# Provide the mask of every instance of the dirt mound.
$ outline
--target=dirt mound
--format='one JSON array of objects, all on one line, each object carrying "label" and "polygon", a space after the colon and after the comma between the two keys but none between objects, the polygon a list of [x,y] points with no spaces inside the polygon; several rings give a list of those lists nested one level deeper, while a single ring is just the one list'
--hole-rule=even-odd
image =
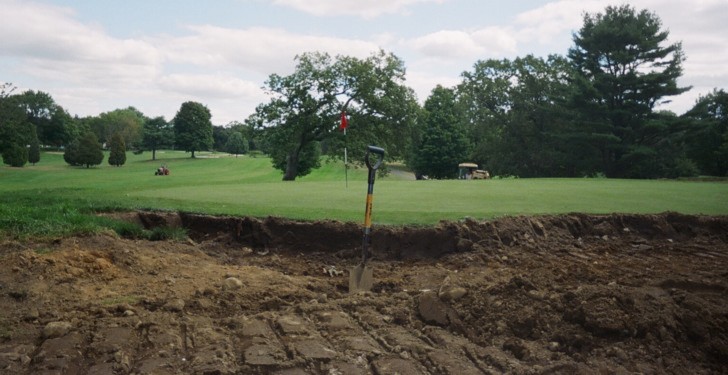
[{"label": "dirt mound", "polygon": [[183,226],[191,238],[185,242],[128,240],[111,234],[63,239],[46,243],[0,242],[0,372],[12,374],[326,374],[639,373],[727,373],[728,365],[728,217],[689,216],[672,213],[656,215],[570,215],[504,218],[491,221],[444,222],[432,227],[374,227],[373,238],[374,292],[350,296],[347,269],[357,262],[361,244],[361,225],[333,221],[315,222],[143,212],[121,215],[146,227]]}]

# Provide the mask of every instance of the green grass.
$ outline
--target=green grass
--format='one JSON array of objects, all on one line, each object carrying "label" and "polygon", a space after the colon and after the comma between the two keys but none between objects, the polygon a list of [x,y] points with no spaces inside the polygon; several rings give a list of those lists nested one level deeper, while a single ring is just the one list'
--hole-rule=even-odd
[{"label": "green grass", "polygon": [[[367,184],[365,168],[349,169],[347,186],[342,163],[326,163],[310,175],[293,182],[281,182],[282,172],[272,169],[269,158],[231,157],[225,154],[197,153],[198,158],[192,159],[185,152],[167,151],[157,153],[158,161],[151,161],[151,152],[138,155],[127,153],[128,161],[121,169],[104,164],[91,169],[71,167],[65,164],[61,154],[45,153],[38,165],[21,168],[0,167],[0,232],[17,236],[62,236],[74,233],[92,233],[108,227],[125,236],[139,238],[178,238],[184,235],[172,231],[152,233],[104,218],[93,216],[93,212],[138,209],[168,210],[241,216],[279,216],[308,220],[331,219],[362,222]],[[673,211],[689,214],[728,215],[728,183],[717,181],[708,182],[663,180],[574,179],[530,179],[423,181],[407,180],[398,173],[376,180],[374,192],[373,219],[377,224],[431,224],[441,220],[457,220],[466,217],[481,219],[512,215],[533,215],[575,212],[592,213],[653,213]],[[170,176],[154,176],[154,171],[162,163],[171,169]]]}]

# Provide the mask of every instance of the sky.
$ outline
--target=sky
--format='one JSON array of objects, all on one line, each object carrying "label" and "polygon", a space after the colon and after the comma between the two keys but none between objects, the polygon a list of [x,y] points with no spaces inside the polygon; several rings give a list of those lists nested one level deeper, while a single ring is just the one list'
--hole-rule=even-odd
[{"label": "sky", "polygon": [[[405,84],[413,89],[422,103],[437,84],[450,88],[460,83],[462,72],[471,71],[478,60],[513,58],[532,55],[544,58],[551,54],[566,55],[587,13],[603,12],[608,5],[622,5],[622,1],[586,0],[239,0],[0,0],[0,82],[11,82],[19,92],[30,90],[47,92],[72,115],[89,116],[133,106],[149,117],[163,116],[170,121],[185,101],[197,101],[209,107],[215,126],[245,120],[259,104],[269,101],[263,87],[270,74],[289,75],[295,67],[295,56],[314,51],[365,58],[382,49],[403,59],[407,70]],[[699,97],[717,89],[728,89],[728,0],[633,0],[628,3],[638,10],[646,9],[656,14],[669,34],[669,43],[681,42],[686,57],[679,85],[693,88],[658,108],[681,114],[691,108]]]}]

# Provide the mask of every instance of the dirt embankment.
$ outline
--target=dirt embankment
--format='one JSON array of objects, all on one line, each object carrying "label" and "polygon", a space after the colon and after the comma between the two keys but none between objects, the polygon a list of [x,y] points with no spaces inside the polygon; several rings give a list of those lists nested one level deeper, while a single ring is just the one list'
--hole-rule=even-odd
[{"label": "dirt embankment", "polygon": [[728,217],[703,217],[668,213],[657,215],[570,215],[506,218],[489,221],[444,222],[432,227],[374,227],[372,243],[375,285],[372,293],[349,295],[347,269],[357,263],[362,231],[358,223],[289,221],[276,218],[258,219],[144,212],[125,216],[145,226],[185,226],[191,238],[185,243],[124,240],[112,234],[59,240],[49,243],[22,243],[7,241],[0,242],[0,372],[11,374],[344,374],[619,373],[728,373]]}]

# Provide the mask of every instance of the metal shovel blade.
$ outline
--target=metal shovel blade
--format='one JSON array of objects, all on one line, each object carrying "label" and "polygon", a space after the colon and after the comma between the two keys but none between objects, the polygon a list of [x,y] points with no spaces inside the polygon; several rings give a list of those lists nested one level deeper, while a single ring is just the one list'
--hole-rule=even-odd
[{"label": "metal shovel blade", "polygon": [[355,293],[371,291],[373,284],[373,269],[369,267],[365,264],[360,264],[350,270],[349,285],[349,293]]}]

